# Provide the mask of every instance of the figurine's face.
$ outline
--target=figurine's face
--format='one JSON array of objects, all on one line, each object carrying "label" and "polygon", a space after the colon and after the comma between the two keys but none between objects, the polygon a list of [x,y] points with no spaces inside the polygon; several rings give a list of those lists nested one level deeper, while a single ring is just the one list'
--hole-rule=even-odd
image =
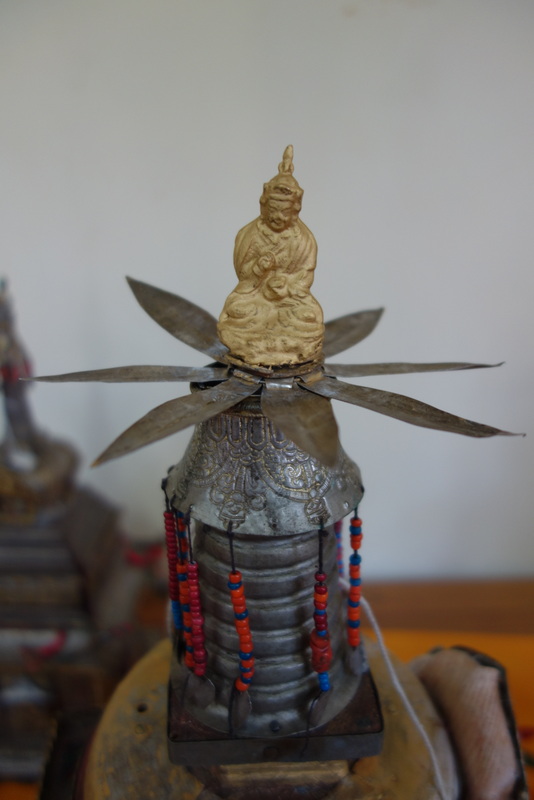
[{"label": "figurine's face", "polygon": [[296,221],[298,217],[298,209],[293,198],[282,198],[270,195],[267,195],[261,207],[261,216],[264,222],[275,232],[281,232],[292,226]]}]

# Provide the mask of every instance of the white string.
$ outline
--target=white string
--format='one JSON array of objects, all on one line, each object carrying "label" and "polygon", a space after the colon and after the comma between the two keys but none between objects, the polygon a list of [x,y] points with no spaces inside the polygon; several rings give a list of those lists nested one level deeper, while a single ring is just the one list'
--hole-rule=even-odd
[{"label": "white string", "polygon": [[[362,596],[360,601],[376,637],[379,650],[385,664],[392,683],[398,694],[409,716],[420,735],[429,755],[433,771],[436,788],[442,800],[447,800],[448,796],[436,753],[428,735],[405,692],[396,672],[385,645],[381,630],[368,601]],[[339,583],[346,588],[350,588],[348,582],[342,578]]]}]

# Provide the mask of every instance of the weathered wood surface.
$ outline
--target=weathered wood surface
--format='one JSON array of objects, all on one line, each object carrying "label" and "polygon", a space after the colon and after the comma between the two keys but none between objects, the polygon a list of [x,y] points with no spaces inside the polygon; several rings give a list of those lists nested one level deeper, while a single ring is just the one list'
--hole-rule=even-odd
[{"label": "weathered wood surface", "polygon": [[[167,695],[166,682],[170,657],[170,643],[164,640],[142,660],[119,687],[107,708],[94,739],[87,765],[83,800],[207,800],[215,795],[185,768],[173,766],[168,762],[165,724]],[[428,754],[417,731],[407,716],[373,643],[367,643],[368,657],[381,698],[385,722],[384,748],[379,756],[361,759],[354,764],[333,762],[330,775],[324,764],[299,765],[296,775],[293,765],[273,764],[267,774],[251,765],[244,781],[242,767],[219,769],[213,776],[213,789],[223,789],[234,800],[261,800],[266,797],[291,797],[291,787],[298,793],[305,785],[309,796],[319,798],[328,794],[329,800],[348,800],[355,797],[365,798],[392,797],[413,800],[437,798]],[[442,773],[451,798],[457,797],[456,772],[451,748],[444,726],[422,686],[408,667],[396,661],[396,668],[406,691],[438,754]],[[210,783],[210,770],[203,778]]]}]

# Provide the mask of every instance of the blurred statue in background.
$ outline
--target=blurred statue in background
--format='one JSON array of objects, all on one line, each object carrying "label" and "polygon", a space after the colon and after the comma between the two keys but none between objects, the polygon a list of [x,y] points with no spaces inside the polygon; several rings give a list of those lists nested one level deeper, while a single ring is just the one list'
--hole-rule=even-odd
[{"label": "blurred statue in background", "polygon": [[5,427],[3,440],[0,446],[0,461],[7,466],[13,465],[14,451],[19,450],[37,455],[42,444],[42,440],[33,422],[26,395],[29,384],[18,379],[30,377],[31,369],[29,360],[21,344],[15,334],[11,306],[7,292],[6,280],[1,280],[0,285],[0,368],[5,416]]},{"label": "blurred statue in background", "polygon": [[29,384],[25,381],[31,374],[30,361],[16,334],[10,298],[7,291],[7,282],[3,279],[0,283],[0,370],[4,409],[4,430],[0,448],[0,515],[32,515],[65,499],[70,491],[77,462],[75,451],[64,443],[53,440],[37,429],[33,420],[27,396]]}]

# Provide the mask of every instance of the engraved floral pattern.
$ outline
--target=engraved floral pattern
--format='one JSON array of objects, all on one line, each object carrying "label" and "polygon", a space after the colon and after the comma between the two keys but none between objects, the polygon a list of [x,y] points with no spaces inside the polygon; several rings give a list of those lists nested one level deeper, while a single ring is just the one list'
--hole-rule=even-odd
[{"label": "engraved floral pattern", "polygon": [[177,507],[183,503],[194,487],[206,488],[206,495],[217,511],[217,516],[225,526],[231,521],[236,526],[244,522],[251,511],[269,513],[268,502],[269,489],[276,496],[302,504],[304,513],[311,527],[324,523],[332,522],[325,498],[329,492],[342,493],[360,484],[359,470],[344,453],[336,469],[328,469],[289,441],[272,422],[262,415],[228,413],[218,415],[198,425],[183,460],[173,471],[173,485]]}]

